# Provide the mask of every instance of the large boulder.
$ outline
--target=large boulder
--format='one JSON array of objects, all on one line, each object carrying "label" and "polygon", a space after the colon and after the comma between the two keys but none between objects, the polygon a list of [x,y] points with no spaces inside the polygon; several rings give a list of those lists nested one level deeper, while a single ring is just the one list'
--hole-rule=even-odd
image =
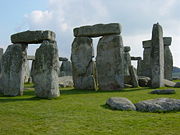
[{"label": "large boulder", "polygon": [[164,98],[156,98],[158,99],[153,99],[142,101],[140,102],[135,104],[136,108],[137,111],[146,112],[165,112],[176,111],[180,111],[180,99]]},{"label": "large boulder", "polygon": [[76,37],[73,42],[72,44],[71,57],[72,65],[73,77],[74,87],[77,89],[96,89],[95,74],[95,67],[94,63],[92,59],[94,55],[94,53],[92,43],[92,39],[87,37]]},{"label": "large boulder", "polygon": [[126,98],[120,97],[113,97],[109,98],[106,102],[107,106],[108,104],[111,109],[126,111],[131,110],[136,110],[136,108],[132,102]]},{"label": "large boulder", "polygon": [[14,96],[23,95],[24,83],[25,64],[25,62],[27,59],[27,53],[26,51],[27,45],[16,44],[12,44],[11,46],[10,44],[2,57],[2,66],[1,83],[1,93],[2,93],[6,96]]},{"label": "large boulder", "polygon": [[59,59],[57,46],[55,42],[44,41],[41,45],[37,50],[35,54],[35,59],[33,67],[33,80],[35,84],[35,93],[37,97],[44,98],[55,98],[59,96],[60,95],[59,90],[59,83],[58,79],[59,67]]},{"label": "large boulder", "polygon": [[44,40],[55,41],[55,33],[51,31],[47,31],[49,30],[45,31],[26,31],[18,33],[11,35],[11,42],[14,43],[22,43],[31,44],[35,44],[42,43]]},{"label": "large boulder", "polygon": [[151,79],[148,77],[143,76],[139,76],[138,78],[139,86],[144,87],[149,87],[151,83]]},{"label": "large boulder", "polygon": [[121,28],[120,24],[116,23],[112,23],[108,24],[98,24],[91,26],[84,26],[77,28],[76,28],[72,31],[74,31],[74,36],[77,37],[95,37],[107,35],[117,34],[117,35],[121,33]]},{"label": "large boulder", "polygon": [[61,76],[63,77],[59,77],[59,86],[63,88],[66,87],[73,87],[74,86],[72,76]]},{"label": "large boulder", "polygon": [[124,86],[124,53],[123,46],[122,37],[118,35],[112,35],[110,36],[105,36],[100,39],[97,46],[97,55],[96,60],[97,76],[99,85],[99,89],[102,90],[115,90],[122,89]]},{"label": "large boulder", "polygon": [[162,80],[164,81],[164,85],[167,87],[174,87],[176,83],[172,81],[166,79]]}]

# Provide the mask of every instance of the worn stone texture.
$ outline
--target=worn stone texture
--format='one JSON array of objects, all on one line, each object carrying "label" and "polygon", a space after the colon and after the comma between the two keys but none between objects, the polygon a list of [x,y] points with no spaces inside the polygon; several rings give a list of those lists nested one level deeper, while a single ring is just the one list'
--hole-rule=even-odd
[{"label": "worn stone texture", "polygon": [[131,65],[130,67],[129,65],[129,70],[131,78],[131,82],[134,88],[135,87],[139,87],[138,80],[137,72],[136,72],[134,67]]},{"label": "worn stone texture", "polygon": [[123,97],[113,97],[109,98],[106,102],[107,106],[108,104],[111,109],[126,111],[130,111],[131,109],[131,111],[136,110],[136,108],[134,104],[128,99]]},{"label": "worn stone texture", "polygon": [[149,87],[151,83],[151,79],[148,77],[142,76],[138,76],[138,80],[139,86],[144,87]]},{"label": "worn stone texture", "polygon": [[42,43],[44,40],[55,41],[55,33],[51,31],[45,30],[47,31],[28,31],[30,30],[18,33],[11,35],[11,42],[14,43],[22,43],[31,44],[35,44]]},{"label": "worn stone texture", "polygon": [[72,76],[72,63],[69,61],[63,61],[60,68],[60,72],[59,76]]},{"label": "worn stone texture", "polygon": [[176,83],[172,81],[166,79],[162,80],[164,81],[164,85],[167,87],[174,87]]},{"label": "worn stone texture", "polygon": [[172,76],[173,66],[173,57],[171,51],[169,47],[171,45],[172,39],[171,37],[163,37],[164,45],[164,78],[168,80],[172,80]]},{"label": "worn stone texture", "polygon": [[31,55],[28,55],[27,58],[29,60],[35,60],[35,56]]},{"label": "worn stone texture", "polygon": [[164,80],[164,49],[163,36],[163,32],[162,28],[159,24],[155,24],[153,25],[152,36],[152,45],[151,56],[150,54],[151,58],[150,60],[151,62],[151,70],[152,74],[151,81],[152,84],[151,85],[152,88],[156,88],[163,87],[164,85],[163,78]]},{"label": "worn stone texture", "polygon": [[92,60],[93,56],[94,58],[94,53],[92,43],[92,39],[87,37],[76,37],[73,42],[72,44],[71,57],[72,66],[73,76],[74,87],[77,89],[96,89],[96,83],[94,75],[95,74],[94,69],[94,63]]},{"label": "worn stone texture", "polygon": [[96,61],[97,75],[99,87],[100,90],[115,90],[122,89],[124,86],[124,53],[122,37],[118,35],[112,35],[110,36],[105,36],[100,39],[97,46],[97,54]]},{"label": "worn stone texture", "polygon": [[158,99],[153,99],[142,101],[140,102],[135,104],[137,111],[146,112],[165,112],[176,111],[180,111],[180,99],[166,98],[156,98]]},{"label": "worn stone texture", "polygon": [[2,90],[1,92],[6,96],[16,96],[23,95],[24,83],[25,62],[27,59],[27,54],[26,49],[27,45],[15,44],[11,45],[10,44],[2,57],[2,68],[1,81],[2,85],[1,90]]},{"label": "worn stone texture", "polygon": [[153,94],[175,94],[177,92],[173,89],[164,89],[162,90],[154,90],[149,93]]},{"label": "worn stone texture", "polygon": [[61,76],[63,77],[59,77],[59,86],[63,88],[66,87],[73,87],[74,86],[72,76]]},{"label": "worn stone texture", "polygon": [[3,48],[0,48],[0,77],[1,75],[1,61],[3,54]]},{"label": "worn stone texture", "polygon": [[44,41],[41,45],[36,51],[35,55],[35,59],[33,67],[33,80],[35,84],[35,93],[37,97],[44,98],[55,98],[59,96],[60,95],[59,90],[59,80],[58,76],[59,70],[59,59],[57,46],[55,42]]},{"label": "worn stone texture", "polygon": [[24,70],[24,82],[27,83],[29,81],[30,75],[29,63],[30,62],[26,59],[24,63],[25,63]]},{"label": "worn stone texture", "polygon": [[102,36],[115,34],[117,35],[121,33],[121,27],[119,23],[112,23],[108,24],[98,24],[90,26],[81,26],[83,27],[76,28],[73,30],[75,38],[76,37],[97,37]]},{"label": "worn stone texture", "polygon": [[130,75],[129,70],[129,66],[131,66],[131,57],[129,51],[130,51],[130,47],[128,46],[124,46],[124,76],[129,76]]}]

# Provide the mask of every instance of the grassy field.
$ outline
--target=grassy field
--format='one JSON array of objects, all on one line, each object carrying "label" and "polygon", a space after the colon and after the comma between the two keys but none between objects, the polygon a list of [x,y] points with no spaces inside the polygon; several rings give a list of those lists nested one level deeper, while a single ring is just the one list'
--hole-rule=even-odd
[{"label": "grassy field", "polygon": [[[61,95],[59,98],[51,100],[39,99],[34,97],[34,93],[33,88],[29,89],[29,88],[24,92],[24,96],[14,97],[0,97],[0,135],[180,135],[180,112],[162,113],[145,113],[133,111],[123,111],[111,110],[105,105],[105,101],[110,97],[126,97],[134,103],[144,100],[148,99],[164,97],[168,97],[173,98],[180,99],[180,88],[176,89],[177,93],[170,95],[159,95],[147,94],[153,89],[143,88],[135,88],[127,89],[120,91],[110,91],[112,92],[98,91],[98,92],[86,90],[75,90],[71,88],[67,88],[61,89]],[[31,87],[31,85],[26,85],[26,87]]]}]

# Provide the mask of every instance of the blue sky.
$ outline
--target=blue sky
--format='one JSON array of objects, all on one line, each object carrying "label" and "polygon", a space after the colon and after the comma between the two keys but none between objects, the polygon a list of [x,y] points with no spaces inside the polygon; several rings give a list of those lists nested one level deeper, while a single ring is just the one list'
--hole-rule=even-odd
[{"label": "blue sky", "polygon": [[[122,24],[122,34],[124,46],[131,46],[131,52],[130,52],[132,56],[142,56],[143,52],[142,41],[151,39],[151,35],[152,29],[153,24],[158,22],[163,26],[164,36],[172,36],[173,40],[171,48],[174,58],[174,65],[180,67],[180,23],[180,10],[178,6],[180,5],[180,0],[1,0],[0,9],[1,16],[0,27],[0,47],[6,48],[10,44],[10,35],[14,33],[23,31],[28,30],[44,30],[48,29],[56,32],[59,51],[60,56],[70,57],[71,48],[71,44],[73,40],[73,35],[72,30],[74,27],[78,27],[82,25],[91,25],[99,23],[107,23],[116,22]],[[34,54],[35,50],[38,46],[36,45],[30,45],[28,51],[29,54]],[[97,39],[95,39],[94,46],[96,50]]]}]

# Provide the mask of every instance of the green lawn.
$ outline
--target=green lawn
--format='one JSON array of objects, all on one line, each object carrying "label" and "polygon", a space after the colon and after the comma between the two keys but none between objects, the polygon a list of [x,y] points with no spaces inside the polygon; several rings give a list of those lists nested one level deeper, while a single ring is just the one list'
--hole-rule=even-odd
[{"label": "green lawn", "polygon": [[0,135],[180,135],[180,112],[162,113],[145,113],[133,111],[123,111],[111,110],[105,105],[105,101],[110,97],[126,97],[135,103],[143,100],[155,98],[165,97],[169,97],[173,98],[180,99],[180,89],[176,88],[177,93],[170,95],[159,95],[147,94],[153,89],[144,88],[140,88],[126,89],[122,91],[110,91],[112,92],[98,91],[98,92],[86,90],[76,90],[69,88],[65,88],[61,90],[61,95],[59,98],[51,100],[39,99],[34,97],[34,92],[32,86],[26,83],[26,87],[31,87],[31,90],[27,90],[24,92],[24,96],[14,97],[0,97]]}]

